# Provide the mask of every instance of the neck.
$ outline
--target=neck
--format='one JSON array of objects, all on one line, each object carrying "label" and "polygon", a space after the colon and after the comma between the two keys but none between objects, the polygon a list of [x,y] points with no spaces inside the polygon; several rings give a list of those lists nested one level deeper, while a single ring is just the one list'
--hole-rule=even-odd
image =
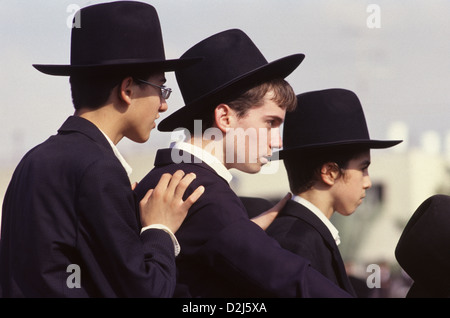
[{"label": "neck", "polygon": [[101,131],[107,135],[115,145],[125,136],[121,133],[120,126],[121,128],[120,121],[117,117],[108,105],[107,105],[100,108],[92,110],[93,109],[83,108],[75,111],[74,116],[81,117],[88,120],[98,127]]},{"label": "neck", "polygon": [[206,139],[202,136],[191,136],[193,137],[187,139],[186,142],[191,144],[197,147],[201,148],[215,157],[223,164],[226,166],[225,161],[223,146],[223,137],[215,138],[213,140],[209,139]]},{"label": "neck", "polygon": [[330,219],[334,212],[334,210],[332,202],[330,197],[328,196],[326,191],[320,191],[319,189],[311,188],[311,189],[297,195],[308,201],[318,208],[328,219]]}]

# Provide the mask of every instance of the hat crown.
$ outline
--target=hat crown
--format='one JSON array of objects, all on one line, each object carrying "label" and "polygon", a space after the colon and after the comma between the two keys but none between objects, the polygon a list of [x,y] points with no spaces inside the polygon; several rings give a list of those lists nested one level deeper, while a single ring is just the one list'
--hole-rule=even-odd
[{"label": "hat crown", "polygon": [[72,29],[71,48],[71,65],[90,65],[116,63],[125,61],[154,60],[165,60],[165,56],[159,18],[154,7],[144,3],[129,1],[117,1],[119,2],[100,4],[82,8],[75,16],[80,24]]},{"label": "hat crown", "polygon": [[183,59],[197,57],[203,58],[200,62],[184,69],[176,70],[177,82],[186,105],[162,120],[158,126],[159,131],[171,131],[179,127],[192,128],[195,119],[202,119],[220,103],[230,101],[253,87],[276,78],[285,78],[304,60],[304,54],[295,54],[278,59],[269,63],[248,36],[242,31],[238,29],[230,29],[211,36],[193,46],[180,57]]},{"label": "hat crown", "polygon": [[433,195],[422,202],[413,214],[405,227],[397,244],[395,251],[396,258],[401,266],[415,282],[424,287],[428,287],[435,288],[444,287],[448,294],[450,290],[450,276],[448,272],[450,265],[450,257],[448,252],[450,248],[450,233],[448,230],[450,226],[450,196],[446,195]]},{"label": "hat crown", "polygon": [[188,104],[213,91],[268,63],[260,51],[249,37],[242,31],[238,29],[231,29],[213,35],[195,45],[183,54],[180,58],[197,57],[203,57],[202,61],[192,66],[176,72],[177,81],[185,103]]},{"label": "hat crown", "polygon": [[297,95],[298,101],[298,106],[295,111],[286,115],[283,134],[283,139],[284,149],[287,149],[317,145],[331,145],[349,142],[364,141],[370,140],[369,134],[365,118],[361,104],[356,94],[348,90],[342,89],[326,89],[328,90],[315,91]]}]

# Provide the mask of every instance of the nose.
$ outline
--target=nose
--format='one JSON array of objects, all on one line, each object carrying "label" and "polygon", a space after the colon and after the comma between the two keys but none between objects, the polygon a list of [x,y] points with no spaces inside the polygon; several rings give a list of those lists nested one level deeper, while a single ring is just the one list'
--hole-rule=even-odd
[{"label": "nose", "polygon": [[161,102],[160,106],[158,110],[160,113],[164,112],[168,110],[168,105],[165,99],[161,97]]},{"label": "nose", "polygon": [[372,184],[371,180],[369,175],[368,174],[365,176],[364,185],[364,189],[367,189],[371,188]]},{"label": "nose", "polygon": [[271,149],[276,148],[282,148],[282,140],[280,132],[280,128],[272,128],[270,134],[270,145],[269,145]]}]

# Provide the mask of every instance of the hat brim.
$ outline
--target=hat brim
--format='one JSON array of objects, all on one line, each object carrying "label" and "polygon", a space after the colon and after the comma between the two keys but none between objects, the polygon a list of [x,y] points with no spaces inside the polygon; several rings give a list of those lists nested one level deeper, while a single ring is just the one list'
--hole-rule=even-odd
[{"label": "hat brim", "polygon": [[202,58],[184,58],[178,59],[160,61],[138,60],[126,60],[112,61],[108,63],[85,65],[59,65],[37,64],[33,64],[34,67],[41,72],[49,75],[60,76],[69,76],[77,74],[85,74],[109,71],[135,70],[156,69],[159,71],[175,71],[192,65],[202,60]]},{"label": "hat brim", "polygon": [[178,128],[187,128],[194,124],[194,119],[201,119],[206,109],[210,107],[216,106],[217,103],[230,101],[230,100],[254,86],[272,79],[279,78],[284,78],[291,74],[300,64],[306,56],[303,54],[295,54],[274,61],[264,65],[256,69],[246,73],[226,83],[191,102],[173,113],[160,122],[158,126],[158,130],[167,132],[172,131]]},{"label": "hat brim", "polygon": [[352,140],[348,141],[343,141],[335,142],[304,145],[297,147],[287,149],[283,149],[279,151],[273,153],[271,160],[282,159],[286,158],[287,156],[295,153],[299,153],[312,150],[316,150],[337,147],[346,146],[350,146],[367,147],[371,149],[383,149],[392,147],[402,142],[402,140]]}]

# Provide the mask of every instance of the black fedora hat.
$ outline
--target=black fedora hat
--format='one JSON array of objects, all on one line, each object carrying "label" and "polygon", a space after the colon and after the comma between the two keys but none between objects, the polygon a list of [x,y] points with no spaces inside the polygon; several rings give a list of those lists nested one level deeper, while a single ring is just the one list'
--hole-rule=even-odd
[{"label": "black fedora hat", "polygon": [[410,218],[401,235],[395,250],[395,255],[398,262],[405,271],[413,280],[413,284],[408,292],[407,297],[450,297],[450,213],[450,196],[440,194],[431,196],[424,201],[420,205]]},{"label": "black fedora hat", "polygon": [[276,78],[285,78],[298,67],[304,58],[304,54],[296,54],[284,57],[269,63],[253,42],[241,29],[231,29],[216,34],[196,44],[183,54],[181,58],[202,57],[202,61],[184,69],[176,71],[176,79],[186,105],[160,122],[157,130],[164,131],[172,131],[180,127],[186,128],[191,126],[195,119],[201,119],[204,112],[222,102],[226,102],[258,84]]},{"label": "black fedora hat", "polygon": [[191,64],[200,59],[188,59],[166,60],[160,23],[155,7],[145,3],[130,1],[118,1],[114,2],[94,5],[83,8],[75,14],[75,18],[79,20],[79,24],[72,28],[70,65],[53,65],[33,64],[35,68],[44,73],[52,75],[72,75],[77,73],[127,69],[133,68],[137,70],[144,70],[149,67],[164,71],[172,71]]},{"label": "black fedora hat", "polygon": [[349,90],[337,88],[308,92],[297,95],[297,99],[298,105],[295,111],[287,113],[284,124],[283,133],[283,149],[273,155],[274,158],[283,158],[290,153],[307,150],[347,145],[364,146],[371,148],[386,148],[391,147],[401,142],[401,140],[374,140],[370,139],[366,122],[362,107],[359,99],[355,93]]}]

